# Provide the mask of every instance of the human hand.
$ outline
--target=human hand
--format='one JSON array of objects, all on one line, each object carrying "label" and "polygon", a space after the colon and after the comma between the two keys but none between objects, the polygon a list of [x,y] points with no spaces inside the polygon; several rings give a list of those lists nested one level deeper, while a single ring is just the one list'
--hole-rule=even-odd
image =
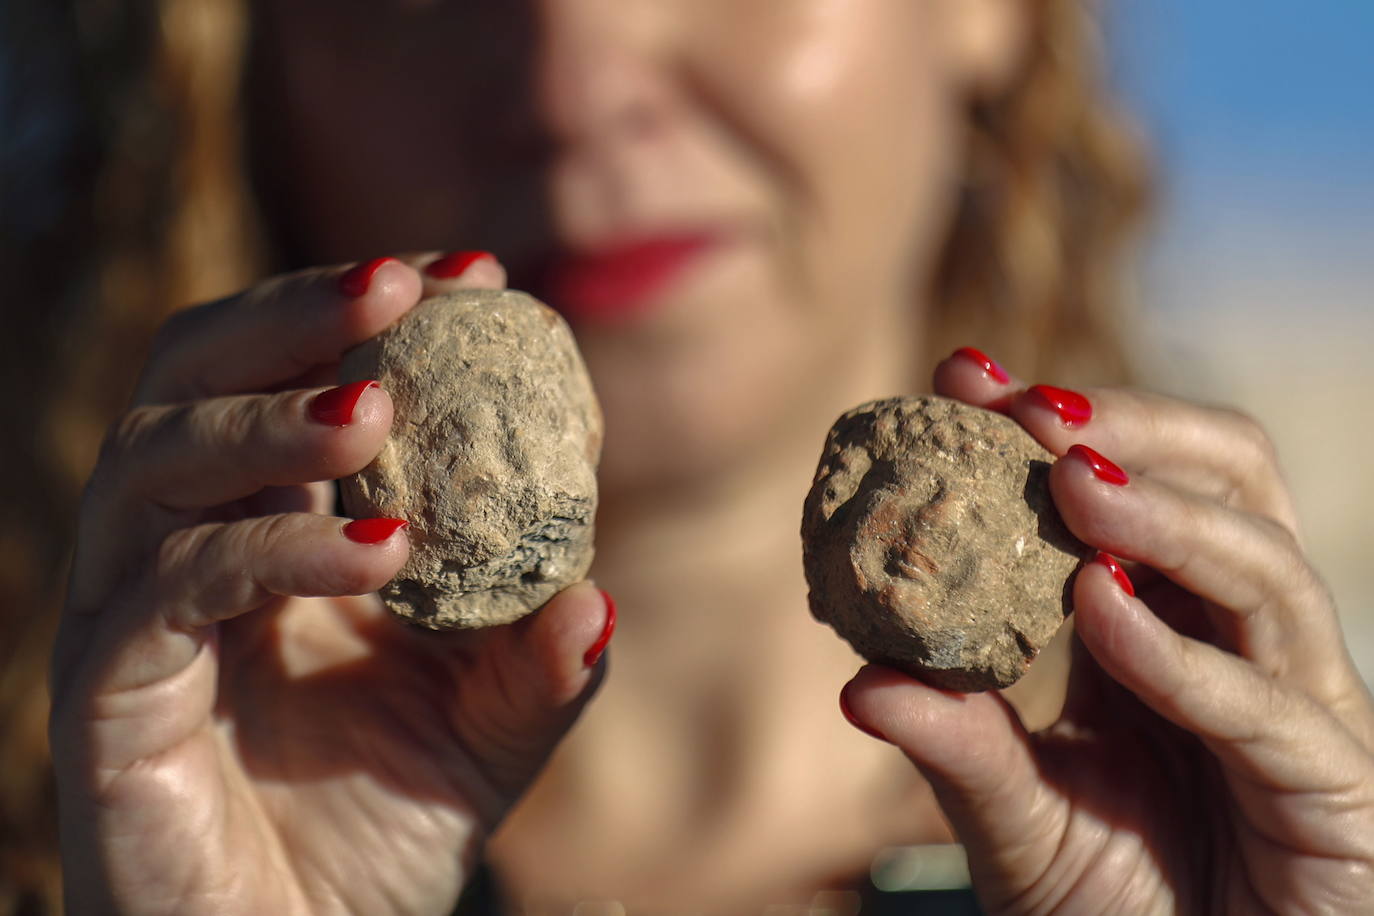
[{"label": "human hand", "polygon": [[405,535],[386,519],[354,526],[331,516],[335,478],[360,470],[378,453],[389,431],[393,407],[385,390],[359,385],[321,392],[344,351],[389,326],[422,297],[457,287],[502,287],[505,274],[493,258],[437,260],[430,254],[296,273],[173,317],[161,332],[129,413],[112,429],[83,501],[68,597],[54,658],[51,736],[58,783],[66,905],[74,913],[448,913],[470,873],[484,838],[530,781],[601,680],[599,657],[614,624],[613,606],[590,584],[576,584],[515,625],[468,633],[423,633],[396,620],[372,593],[399,571],[409,553]]},{"label": "human hand", "polygon": [[1007,412],[1060,459],[1050,473],[1051,494],[1066,523],[1083,542],[1128,561],[1129,575],[1105,555],[1081,568],[1073,587],[1076,638],[1066,704],[1057,723],[1031,735],[998,693],[959,695],[931,688],[890,669],[868,665],[843,689],[840,702],[853,722],[900,747],[928,779],[968,853],[976,892],[988,913],[1367,913],[1374,896],[1374,705],[1345,648],[1333,602],[1299,546],[1294,512],[1270,443],[1255,423],[1239,414],[1124,390],[1030,390],[963,350],[937,367],[936,393]]}]

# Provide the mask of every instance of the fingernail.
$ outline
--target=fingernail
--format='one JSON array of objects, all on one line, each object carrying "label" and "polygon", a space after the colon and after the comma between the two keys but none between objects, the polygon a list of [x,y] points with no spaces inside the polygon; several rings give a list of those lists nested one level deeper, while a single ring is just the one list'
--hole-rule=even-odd
[{"label": "fingernail", "polygon": [[875,729],[861,722],[856,718],[849,705],[847,697],[848,684],[841,691],[839,697],[839,706],[844,717],[852,726],[871,737],[884,741],[888,740],[885,736]]},{"label": "fingernail", "polygon": [[380,386],[373,380],[355,382],[323,391],[312,399],[308,408],[308,412],[312,419],[323,424],[342,428],[352,422],[353,414],[357,404],[366,389]]},{"label": "fingernail", "polygon": [[356,298],[365,294],[370,287],[373,277],[381,266],[396,259],[389,257],[380,257],[355,265],[339,277],[338,286],[341,293],[351,298]]},{"label": "fingernail", "polygon": [[1123,486],[1129,483],[1129,477],[1123,469],[1094,450],[1082,444],[1075,444],[1068,449],[1067,455],[1076,457],[1087,464],[1098,479],[1117,486]]},{"label": "fingernail", "polygon": [[1006,384],[1010,382],[1010,376],[1000,365],[978,349],[968,346],[957,349],[953,355],[966,359],[975,363],[985,372],[996,381],[1001,384]]},{"label": "fingernail", "polygon": [[350,522],[344,526],[343,533],[348,539],[361,544],[379,544],[391,537],[396,531],[408,527],[409,523],[405,520],[381,517],[377,518],[361,519]]},{"label": "fingernail", "polygon": [[1116,558],[1105,552],[1098,552],[1092,562],[1106,567],[1120,588],[1129,596],[1135,596],[1135,591],[1133,585],[1129,577]]},{"label": "fingernail", "polygon": [[494,260],[494,255],[486,251],[458,251],[449,253],[430,263],[424,268],[426,273],[433,277],[444,279],[459,277],[476,261],[482,258],[489,258]]},{"label": "fingernail", "polygon": [[1057,413],[1061,421],[1067,427],[1072,428],[1084,425],[1092,418],[1093,412],[1091,404],[1083,395],[1073,391],[1046,385],[1036,385],[1028,388],[1028,393],[1036,397]]},{"label": "fingernail", "polygon": [[617,617],[616,605],[612,597],[604,590],[599,590],[604,600],[606,608],[606,619],[601,634],[584,655],[584,666],[588,668],[594,667],[598,663],[609,643],[615,630]]}]

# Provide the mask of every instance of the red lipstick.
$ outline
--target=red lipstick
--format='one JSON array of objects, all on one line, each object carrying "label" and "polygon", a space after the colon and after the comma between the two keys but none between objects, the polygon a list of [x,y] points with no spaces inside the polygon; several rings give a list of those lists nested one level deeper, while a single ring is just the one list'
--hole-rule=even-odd
[{"label": "red lipstick", "polygon": [[717,243],[718,237],[700,233],[637,239],[612,245],[589,252],[569,255],[558,260],[553,266],[548,277],[547,290],[552,305],[573,320],[602,321],[622,320],[646,311],[667,288],[702,254]]}]

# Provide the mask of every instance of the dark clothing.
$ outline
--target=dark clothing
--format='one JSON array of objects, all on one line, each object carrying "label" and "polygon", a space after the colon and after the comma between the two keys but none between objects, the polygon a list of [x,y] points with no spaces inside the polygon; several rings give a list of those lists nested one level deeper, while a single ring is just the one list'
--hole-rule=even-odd
[{"label": "dark clothing", "polygon": [[[854,885],[862,900],[859,916],[981,916],[982,911],[970,889],[933,891],[889,892],[879,890],[864,878],[862,886]],[[489,868],[483,865],[464,893],[453,916],[502,916],[507,912],[502,903],[502,895],[497,879]]]}]

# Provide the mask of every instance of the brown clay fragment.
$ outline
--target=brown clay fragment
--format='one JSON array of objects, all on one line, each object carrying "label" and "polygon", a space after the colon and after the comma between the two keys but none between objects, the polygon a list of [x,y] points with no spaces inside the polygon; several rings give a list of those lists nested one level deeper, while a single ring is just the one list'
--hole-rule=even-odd
[{"label": "brown clay fragment", "polygon": [[1055,458],[1009,417],[939,397],[905,397],[872,402],[845,413],[831,429],[804,511],[801,533],[812,615],[830,625],[867,659],[897,668],[947,690],[974,691],[1006,687],[1017,680],[1071,612],[1069,581],[1076,567],[1093,553],[1067,530],[1053,505],[1048,490],[1048,471]]},{"label": "brown clay fragment", "polygon": [[392,432],[378,457],[365,470],[340,482],[345,509],[354,517],[390,516],[410,521],[411,558],[380,594],[392,611],[416,623],[436,629],[480,627],[512,622],[542,605],[558,591],[584,577],[592,560],[593,521],[597,503],[596,469],[602,438],[602,417],[586,371],[568,327],[556,313],[521,291],[468,290],[425,300],[386,331],[346,355],[341,372],[344,381],[377,379],[395,402]]}]

